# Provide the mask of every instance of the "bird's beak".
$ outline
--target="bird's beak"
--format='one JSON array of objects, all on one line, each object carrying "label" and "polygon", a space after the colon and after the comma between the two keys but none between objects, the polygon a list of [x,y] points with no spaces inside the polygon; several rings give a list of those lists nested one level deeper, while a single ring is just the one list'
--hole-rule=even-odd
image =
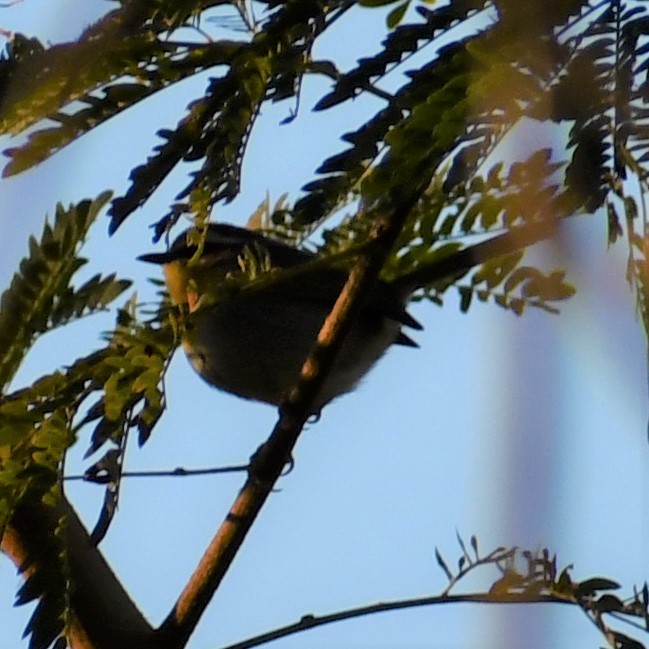
[{"label": "bird's beak", "polygon": [[140,261],[162,265],[178,260],[179,256],[177,251],[168,251],[163,253],[149,253],[136,257]]}]

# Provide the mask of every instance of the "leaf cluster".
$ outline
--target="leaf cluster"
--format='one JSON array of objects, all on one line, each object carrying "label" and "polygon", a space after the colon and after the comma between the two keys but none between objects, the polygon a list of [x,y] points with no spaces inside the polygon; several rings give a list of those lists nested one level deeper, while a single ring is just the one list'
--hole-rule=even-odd
[{"label": "leaf cluster", "polygon": [[593,577],[580,581],[575,581],[572,575],[574,567],[569,565],[559,570],[556,555],[551,555],[547,547],[535,552],[513,548],[500,547],[485,555],[481,554],[477,538],[472,535],[469,549],[463,538],[457,533],[457,538],[461,553],[455,569],[451,568],[437,548],[435,552],[436,562],[449,580],[441,598],[458,601],[463,597],[451,593],[470,573],[488,566],[495,567],[499,576],[491,585],[486,596],[465,596],[462,601],[521,602],[553,602],[571,604],[579,607],[600,632],[613,649],[644,649],[645,644],[610,625],[614,623],[623,623],[649,634],[649,588],[646,581],[641,589],[634,588],[633,596],[623,599],[609,592],[620,589],[619,583],[604,577]]},{"label": "leaf cluster", "polygon": [[[184,213],[205,221],[216,204],[233,200],[240,191],[242,168],[253,129],[266,103],[292,99],[288,121],[297,115],[303,80],[309,75],[325,75],[333,84],[314,106],[318,112],[345,106],[361,95],[378,100],[359,127],[341,135],[343,149],[322,162],[295,201],[261,208],[294,240],[352,203],[359,209],[326,234],[323,251],[333,254],[360,247],[376,225],[376,215],[419,195],[384,272],[385,279],[422,288],[416,295],[439,303],[449,286],[457,286],[464,311],[476,300],[489,300],[518,314],[529,305],[549,310],[574,292],[561,271],[543,272],[525,263],[516,246],[474,268],[469,264],[432,281],[416,283],[428,268],[466,252],[468,241],[562,219],[606,207],[609,244],[625,238],[629,249],[628,278],[635,288],[642,318],[649,332],[646,213],[633,196],[630,183],[647,190],[649,151],[647,72],[649,68],[649,19],[644,4],[631,0],[550,0],[542,4],[517,0],[458,0],[435,4],[396,0],[270,0],[247,3],[223,0],[124,0],[72,42],[50,45],[17,33],[0,56],[0,134],[23,135],[23,141],[7,149],[6,176],[31,168],[100,125],[158,93],[202,73],[207,76],[205,91],[190,99],[175,124],[159,129],[160,144],[130,173],[130,187],[110,205],[112,232],[149,199],[179,164],[192,164],[193,173],[155,229],[159,237]],[[105,505],[94,538],[103,536],[118,500],[120,471],[129,432],[136,430],[142,444],[162,414],[165,403],[163,379],[177,336],[165,301],[151,322],[140,322],[134,297],[121,310],[105,347],[36,382],[28,389],[6,392],[33,341],[54,328],[108,307],[130,284],[112,274],[74,286],[73,278],[86,261],[78,254],[90,226],[109,195],[66,209],[59,207],[53,225],[46,225],[40,242],[30,240],[30,251],[0,303],[0,525],[7,523],[15,509],[30,500],[55,504],[60,497],[64,454],[83,427],[93,425],[89,454],[109,448],[89,470],[88,477],[107,484]],[[578,603],[617,646],[632,647],[632,640],[603,625],[604,614],[647,615],[646,587],[628,603],[602,591],[610,587],[600,578],[578,584],[547,555],[525,555],[522,569],[504,549],[482,558],[473,539],[453,573],[438,554],[438,561],[452,582],[477,565],[493,563],[503,572],[491,591],[494,596],[549,595]],[[379,47],[344,72],[334,60],[318,60],[313,53],[338,20],[388,5],[388,33]],[[34,648],[48,645],[59,633],[65,620],[66,569],[59,544],[45,545],[36,559],[54,572],[41,572],[53,585],[29,624]],[[502,144],[532,121],[562,125],[563,133],[554,150],[539,149],[519,162],[503,165]],[[244,32],[240,40],[215,40],[206,29],[233,8],[240,14]],[[45,589],[29,577],[20,601],[46,594]],[[264,265],[252,256],[241,263],[250,275],[261,274]],[[260,21],[246,11],[247,4],[264,14]]]},{"label": "leaf cluster", "polygon": [[55,220],[52,226],[46,223],[40,243],[32,237],[29,242],[29,255],[20,263],[19,270],[14,276],[10,286],[3,294],[0,300],[0,338],[3,342],[0,352],[0,389],[5,388],[12,379],[25,354],[39,335],[78,317],[103,309],[131,284],[127,280],[116,280],[114,275],[103,278],[97,275],[78,288],[71,287],[72,276],[88,261],[77,254],[101,207],[108,201],[110,194],[106,193],[94,201],[85,201],[67,211],[61,205],[57,206]]},{"label": "leaf cluster", "polygon": [[[0,398],[0,532],[4,530],[16,510],[37,502],[57,513],[61,498],[63,465],[67,449],[76,441],[79,431],[91,422],[95,423],[88,456],[108,442],[119,450],[118,459],[120,464],[128,431],[137,428],[140,443],[145,442],[164,409],[163,375],[176,342],[172,328],[137,322],[135,296],[118,312],[117,325],[104,348],[74,362],[66,368],[41,377],[27,388],[8,391],[7,387],[20,364],[38,337],[60,326],[99,311],[103,311],[131,285],[129,281],[116,279],[112,274],[105,277],[95,276],[78,287],[74,286],[75,274],[87,261],[79,254],[90,227],[110,197],[107,192],[93,201],[87,200],[67,209],[58,206],[53,224],[46,223],[40,240],[30,238],[29,251],[0,301],[0,375],[4,388]],[[56,536],[37,544],[28,564],[21,567],[27,579],[17,596],[17,604],[41,598],[26,631],[31,634],[31,648],[46,647],[63,631],[67,614],[68,580],[62,538],[66,533],[61,519]],[[119,470],[102,480],[109,483],[105,505],[95,532],[95,541],[102,537],[117,501]],[[92,467],[88,473],[97,480],[102,479]]]},{"label": "leaf cluster", "polygon": [[[528,210],[537,204],[555,211],[552,218],[596,209],[606,201],[610,207],[629,171],[644,183],[646,155],[646,95],[641,76],[647,68],[646,36],[649,23],[643,5],[633,2],[554,1],[541,12],[516,9],[516,3],[458,0],[441,6],[415,4],[416,20],[404,23],[408,2],[359,2],[365,9],[395,4],[388,19],[391,28],[377,53],[360,59],[350,70],[340,73],[335,62],[313,59],[312,47],[356,2],[257,2],[267,12],[260,22],[244,14],[241,3],[223,2],[160,2],[148,7],[139,2],[126,2],[84,32],[78,41],[47,47],[17,34],[4,56],[1,76],[11,90],[0,128],[13,134],[35,126],[25,144],[8,150],[11,159],[4,173],[14,173],[39,161],[111,117],[170,85],[209,70],[210,76],[205,94],[192,100],[176,126],[158,131],[163,140],[146,162],[131,171],[131,188],[112,202],[113,229],[145,202],[180,161],[201,164],[157,228],[158,236],[184,212],[206,219],[215,202],[232,200],[239,192],[241,168],[252,127],[264,103],[299,96],[301,81],[306,74],[324,74],[334,80],[333,88],[316,103],[316,110],[332,109],[362,94],[378,96],[383,105],[356,130],[341,135],[348,148],[324,161],[289,213],[293,229],[319,223],[359,194],[365,206],[412,193],[443,176],[440,200],[463,211],[460,231],[467,234],[489,228],[497,214]],[[564,148],[572,155],[563,168],[561,201],[548,201],[543,192],[552,193],[556,188],[516,184],[504,209],[498,188],[478,173],[503,139],[526,118],[568,124],[571,128]],[[180,39],[210,12],[234,9],[240,12],[248,33],[244,41]],[[413,251],[427,246],[429,253],[441,234],[455,226],[451,207],[444,227],[422,229],[416,236],[432,235],[422,243],[412,242]],[[406,80],[394,93],[381,89],[381,83],[398,70]],[[83,69],[70,76],[71,60],[83,60]],[[466,209],[466,184],[471,182],[472,205]],[[428,47],[430,53],[425,63],[414,63]],[[464,303],[475,293],[464,287]],[[504,218],[502,227],[512,227],[512,218]]]},{"label": "leaf cluster", "polygon": [[[308,224],[325,217],[357,188],[369,202],[394,188],[403,194],[432,176],[441,162],[449,162],[447,188],[471,176],[504,136],[525,117],[573,124],[566,146],[574,151],[564,179],[571,190],[572,207],[592,211],[602,204],[614,176],[623,176],[628,168],[640,172],[646,150],[644,88],[639,79],[646,67],[644,44],[648,24],[643,7],[633,2],[553,2],[536,25],[527,17],[527,30],[516,30],[522,14],[507,2],[460,0],[438,7],[416,5],[419,20],[393,28],[376,54],[360,59],[356,67],[342,74],[333,62],[311,59],[312,46],[354,2],[264,2],[266,19],[243,41],[182,42],[176,35],[194,24],[208,9],[226,8],[227,2],[156,3],[147,9],[139,2],[127,2],[86,31],[78,41],[47,48],[18,34],[5,53],[2,68],[8,93],[0,129],[12,134],[49,119],[58,126],[36,129],[24,145],[7,150],[12,159],[4,173],[14,173],[36,163],[109,118],[170,85],[208,69],[212,74],[204,95],[192,101],[176,127],[159,131],[163,141],[147,162],[132,171],[132,187],[112,204],[113,229],[146,200],[180,161],[201,163],[162,225],[185,211],[204,216],[216,202],[231,200],[239,192],[241,164],[252,127],[263,103],[295,96],[305,73],[324,73],[336,80],[333,89],[316,104],[316,110],[330,109],[365,93],[380,96],[385,104],[357,130],[341,136],[349,148],[323,162],[317,172],[323,176],[305,185],[305,194],[294,206],[295,221]],[[380,89],[378,84],[400,66],[407,81],[392,94]],[[435,44],[428,62],[405,69],[412,56]],[[453,38],[465,24],[475,27],[472,36]],[[84,62],[71,76],[72,60]],[[361,2],[366,8],[391,2]]]}]

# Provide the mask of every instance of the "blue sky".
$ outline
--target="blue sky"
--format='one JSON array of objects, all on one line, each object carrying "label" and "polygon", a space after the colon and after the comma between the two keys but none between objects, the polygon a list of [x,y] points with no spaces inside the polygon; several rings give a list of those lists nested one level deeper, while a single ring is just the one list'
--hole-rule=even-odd
[{"label": "blue sky", "polygon": [[[411,311],[426,327],[417,337],[421,350],[394,348],[355,392],[327,406],[319,423],[308,427],[297,446],[295,471],[280,481],[189,645],[193,649],[213,649],[308,615],[372,602],[438,593],[446,582],[433,557],[436,545],[452,564],[460,553],[454,536],[476,534],[485,552],[501,544],[557,551],[560,564],[573,563],[575,579],[604,575],[622,582],[628,595],[632,585],[648,578],[646,551],[649,539],[649,465],[647,439],[647,378],[645,342],[624,277],[624,244],[606,252],[605,217],[596,214],[569,225],[560,249],[547,246],[534,258],[566,267],[579,292],[556,316],[530,311],[520,319],[492,305],[476,304],[463,315],[451,290],[443,308],[417,303]],[[101,548],[142,609],[155,624],[164,618],[242,483],[242,476],[125,481],[118,516]],[[57,201],[74,202],[106,189],[125,190],[129,168],[143,161],[156,141],[155,130],[175,124],[189,99],[206,87],[205,76],[144,103],[21,177],[0,180],[0,216],[4,235],[0,244],[0,286],[5,286],[26,248],[27,235],[41,231],[44,214],[52,214]],[[276,647],[417,648],[598,648],[604,642],[580,612],[556,607],[509,607],[465,606],[415,610],[351,621],[279,641]],[[277,417],[273,408],[240,400],[207,387],[178,353],[168,376],[169,412],[144,449],[129,449],[127,468],[202,467],[244,463],[270,431]],[[318,115],[309,111],[328,83],[309,81],[297,121],[280,127],[293,103],[266,107],[251,143],[241,196],[226,208],[217,207],[216,219],[242,224],[268,192],[274,200],[286,191],[294,198],[323,158],[342,149],[340,134],[356,126],[373,106],[371,98]],[[109,240],[104,219],[97,224],[85,252],[91,260],[82,276],[115,271],[133,279],[141,300],[154,294],[146,279],[154,270],[134,260],[151,246],[147,225],[163,214],[184,181],[184,168]],[[108,6],[103,2],[28,0],[0,12],[0,27],[39,35],[53,42],[73,38]],[[100,345],[100,333],[111,327],[112,315],[88,319],[39,341],[14,384],[18,387]],[[382,33],[383,13],[359,9],[338,30],[320,53],[351,64],[357,56],[373,51]],[[3,648],[19,649],[28,645],[20,637],[31,610],[11,607],[18,580],[11,562],[0,558],[0,624]],[[73,484],[67,491],[89,526],[93,525],[102,496],[99,487]],[[513,146],[524,149],[553,134],[540,131]],[[79,467],[87,439],[71,452],[70,468]],[[489,583],[487,578],[470,583],[475,589]]]}]

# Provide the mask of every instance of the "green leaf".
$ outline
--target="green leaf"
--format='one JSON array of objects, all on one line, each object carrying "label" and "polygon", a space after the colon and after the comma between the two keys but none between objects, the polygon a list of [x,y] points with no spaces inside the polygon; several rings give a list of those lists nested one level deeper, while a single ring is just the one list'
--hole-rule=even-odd
[{"label": "green leaf", "polygon": [[392,10],[391,10],[386,19],[386,24],[389,29],[394,29],[402,20],[410,4],[410,0],[406,0],[406,1]]},{"label": "green leaf", "polygon": [[480,559],[479,558],[478,543],[476,535],[472,535],[470,539],[470,543],[475,555],[476,560]]},{"label": "green leaf", "polygon": [[607,201],[606,205],[607,209],[608,235],[608,244],[611,245],[615,243],[620,236],[622,236],[623,232],[620,220],[615,207],[612,201]]},{"label": "green leaf", "polygon": [[74,274],[84,262],[78,255],[89,228],[111,195],[106,191],[93,201],[85,200],[65,210],[60,204],[57,208],[53,226],[45,224],[40,243],[31,237],[29,244],[29,256],[22,260],[18,271],[0,299],[0,339],[2,343],[0,350],[0,391],[10,382],[28,350],[38,336],[52,328],[52,319],[58,300],[66,300],[69,293],[69,285]]},{"label": "green leaf", "polygon": [[610,631],[615,641],[616,649],[646,649],[645,645],[637,640],[618,631]]},{"label": "green leaf", "polygon": [[139,375],[132,384],[132,391],[136,393],[143,392],[156,388],[160,379],[160,371],[155,369],[151,369]]},{"label": "green leaf", "polygon": [[464,314],[469,310],[470,306],[473,296],[473,290],[471,287],[459,286],[458,290],[460,294],[460,309]]},{"label": "green leaf", "polygon": [[366,7],[379,7],[388,5],[400,1],[398,0],[359,0],[359,5]]},{"label": "green leaf", "polygon": [[598,598],[594,604],[594,608],[600,613],[613,612],[619,612],[624,610],[624,604],[619,598],[614,595],[608,594],[604,594]]},{"label": "green leaf", "polygon": [[592,596],[596,591],[605,590],[615,590],[620,588],[620,584],[607,578],[599,577],[592,578],[579,583],[576,587],[575,595],[578,597]]},{"label": "green leaf", "polygon": [[439,548],[435,548],[435,554],[436,560],[438,564],[442,569],[445,573],[449,581],[453,579],[453,575],[442,556],[438,549]]}]

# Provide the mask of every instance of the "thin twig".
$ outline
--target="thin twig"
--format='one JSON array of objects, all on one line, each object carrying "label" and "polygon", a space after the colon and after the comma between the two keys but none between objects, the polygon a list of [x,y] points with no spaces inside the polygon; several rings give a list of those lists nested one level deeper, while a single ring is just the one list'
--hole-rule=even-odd
[{"label": "thin twig", "polygon": [[[187,469],[180,467],[170,470],[154,470],[132,471],[125,471],[121,473],[121,478],[164,477],[191,477],[195,476],[243,472],[249,470],[249,465],[231,465],[233,466],[207,468],[201,469]],[[64,481],[76,481],[97,482],[96,480],[90,479],[85,475],[76,474],[63,477]]]},{"label": "thin twig", "polygon": [[308,615],[303,616],[298,622],[273,630],[235,644],[224,647],[221,649],[248,649],[297,633],[335,622],[361,617],[377,613],[381,613],[419,607],[446,604],[471,603],[506,604],[521,604],[556,603],[576,605],[576,602],[554,594],[539,594],[533,595],[513,594],[469,593],[454,595],[442,595],[409,599],[390,602],[382,602],[320,616]]},{"label": "thin twig", "polygon": [[[319,74],[337,82],[344,76],[336,68],[336,73],[321,66],[313,66],[312,63],[318,63],[318,61],[313,61],[306,64],[305,72],[315,74]],[[392,102],[394,99],[394,95],[375,86],[375,85],[368,81],[359,86],[360,89],[370,94],[372,94],[388,102]]]},{"label": "thin twig", "polygon": [[449,581],[449,583],[439,597],[451,597],[451,591],[457,584],[461,580],[469,573],[482,566],[493,564],[500,561],[504,561],[513,557],[516,549],[498,548],[486,556],[475,559],[471,559],[465,552],[464,556],[468,559],[466,565],[455,575]]}]

